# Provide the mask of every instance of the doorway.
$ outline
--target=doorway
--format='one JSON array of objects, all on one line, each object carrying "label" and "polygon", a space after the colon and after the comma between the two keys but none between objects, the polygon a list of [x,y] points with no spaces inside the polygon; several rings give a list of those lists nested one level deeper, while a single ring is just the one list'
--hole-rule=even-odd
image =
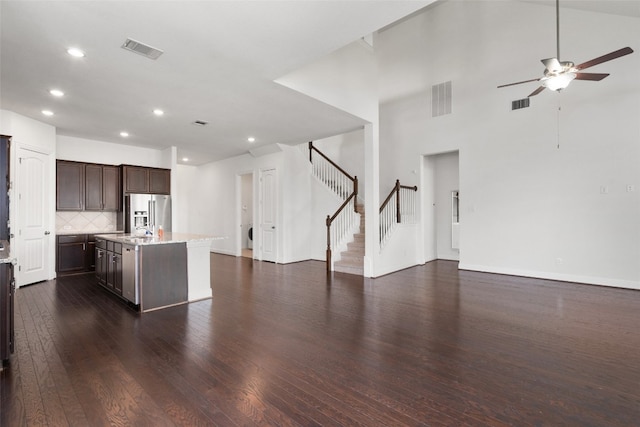
[{"label": "doorway", "polygon": [[259,259],[264,261],[277,262],[278,256],[278,231],[276,228],[278,214],[277,210],[278,202],[278,194],[277,169],[260,169],[260,193],[259,204],[260,208],[259,221]]},{"label": "doorway", "polygon": [[253,254],[254,232],[253,228],[254,220],[254,211],[253,207],[254,191],[253,184],[254,176],[253,172],[240,175],[240,204],[239,208],[240,226],[240,241],[238,247],[240,247],[240,254],[242,257],[253,258]]},{"label": "doorway", "polygon": [[16,278],[17,286],[22,286],[42,281],[49,279],[49,259],[51,240],[53,236],[50,231],[50,225],[49,209],[50,203],[48,187],[50,156],[46,154],[19,147],[17,154],[17,187],[16,243],[18,263]]},{"label": "doorway", "polygon": [[460,212],[460,201],[464,196],[459,189],[459,151],[455,151],[423,156],[422,169],[423,205],[423,211],[425,262],[431,261],[436,259],[453,260],[459,261],[460,257],[459,241],[460,225],[464,219]]}]

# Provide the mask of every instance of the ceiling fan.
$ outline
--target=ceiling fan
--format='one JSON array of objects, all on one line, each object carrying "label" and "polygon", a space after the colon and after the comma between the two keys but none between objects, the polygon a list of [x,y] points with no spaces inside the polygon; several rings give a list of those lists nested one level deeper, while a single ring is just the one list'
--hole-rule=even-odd
[{"label": "ceiling fan", "polygon": [[585,73],[580,71],[588,68],[632,53],[634,51],[629,47],[623,48],[577,65],[570,61],[560,61],[560,47],[559,0],[556,0],[556,25],[557,57],[540,60],[545,66],[544,76],[540,78],[527,80],[498,86],[498,88],[506,87],[531,82],[538,81],[542,84],[527,97],[535,96],[547,88],[554,91],[560,91],[568,86],[571,81],[576,80],[582,80],[599,81],[610,75],[607,73]]}]

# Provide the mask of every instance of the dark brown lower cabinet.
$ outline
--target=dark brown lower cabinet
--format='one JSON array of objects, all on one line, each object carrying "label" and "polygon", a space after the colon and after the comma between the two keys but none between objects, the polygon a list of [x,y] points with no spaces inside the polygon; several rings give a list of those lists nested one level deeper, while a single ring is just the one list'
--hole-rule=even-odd
[{"label": "dark brown lower cabinet", "polygon": [[96,253],[95,258],[96,272],[96,276],[100,284],[118,295],[122,296],[122,244],[117,242],[107,241],[100,239],[96,239]]},{"label": "dark brown lower cabinet", "polygon": [[10,263],[0,263],[0,371],[5,362],[9,359],[10,354],[14,352],[14,300],[15,284],[13,276],[13,265]]},{"label": "dark brown lower cabinet", "polygon": [[56,253],[57,257],[56,270],[59,275],[64,275],[82,273],[95,270],[95,237],[91,234],[78,234],[74,235],[57,235],[57,249]]}]

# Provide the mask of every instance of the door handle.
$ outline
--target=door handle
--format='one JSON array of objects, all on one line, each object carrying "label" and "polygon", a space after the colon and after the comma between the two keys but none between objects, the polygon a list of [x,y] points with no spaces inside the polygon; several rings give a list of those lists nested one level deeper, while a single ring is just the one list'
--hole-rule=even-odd
[{"label": "door handle", "polygon": [[44,234],[45,235],[50,235],[50,232],[49,231],[45,231]]}]

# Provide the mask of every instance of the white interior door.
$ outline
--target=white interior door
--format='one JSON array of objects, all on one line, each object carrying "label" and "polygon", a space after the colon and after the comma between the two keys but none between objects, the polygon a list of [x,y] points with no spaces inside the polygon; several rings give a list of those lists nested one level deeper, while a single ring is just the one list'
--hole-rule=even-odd
[{"label": "white interior door", "polygon": [[48,226],[49,222],[46,188],[46,184],[49,173],[49,156],[41,153],[20,148],[18,152],[17,177],[17,231],[15,236],[17,249],[18,269],[16,276],[18,287],[41,281],[47,280],[49,269],[49,247],[51,236]]},{"label": "white interior door", "polygon": [[260,246],[261,260],[266,261],[276,262],[277,256],[277,248],[278,248],[276,224],[277,218],[277,173],[276,169],[266,169],[261,171],[260,178]]}]

